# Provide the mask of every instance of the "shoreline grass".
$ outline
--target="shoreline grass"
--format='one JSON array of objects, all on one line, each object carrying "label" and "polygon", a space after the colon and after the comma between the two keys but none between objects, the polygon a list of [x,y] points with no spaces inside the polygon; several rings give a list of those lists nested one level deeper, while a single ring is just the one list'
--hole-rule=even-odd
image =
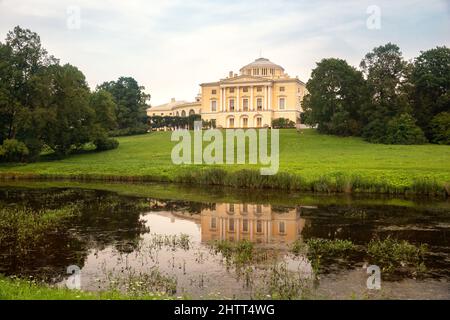
[{"label": "shoreline grass", "polygon": [[274,176],[261,176],[257,165],[172,165],[170,154],[174,143],[170,141],[170,132],[158,132],[145,135],[125,137],[120,138],[120,148],[100,153],[89,153],[73,155],[63,160],[45,160],[29,164],[0,164],[0,180],[58,180],[118,182],[161,182],[180,183],[190,185],[212,185],[251,189],[268,189],[300,191],[322,193],[367,193],[390,194],[412,194],[432,196],[450,196],[450,147],[434,145],[414,146],[395,146],[370,144],[358,138],[344,138],[317,134],[313,129],[298,131],[292,130],[281,130],[280,135],[280,171]]},{"label": "shoreline grass", "polygon": [[310,180],[303,179],[301,176],[282,172],[271,176],[261,176],[259,170],[245,169],[230,172],[222,169],[201,169],[197,171],[189,171],[175,177],[161,176],[131,176],[92,174],[77,174],[11,173],[0,173],[0,181],[16,180],[54,181],[62,180],[86,182],[117,182],[140,183],[152,182],[171,183],[190,185],[219,186],[246,189],[268,189],[332,194],[349,193],[361,193],[407,195],[440,196],[445,197],[450,196],[450,183],[440,183],[433,179],[422,178],[412,180],[410,185],[399,185],[385,181],[370,181],[370,179],[354,175],[350,176],[339,175],[335,176],[321,176],[316,179]]},{"label": "shoreline grass", "polygon": [[46,284],[37,282],[32,280],[27,280],[16,278],[8,278],[0,275],[0,300],[137,300],[151,300],[174,299],[171,297],[159,294],[151,294],[135,296],[122,293],[118,291],[110,291],[92,292],[63,288],[53,287]]}]

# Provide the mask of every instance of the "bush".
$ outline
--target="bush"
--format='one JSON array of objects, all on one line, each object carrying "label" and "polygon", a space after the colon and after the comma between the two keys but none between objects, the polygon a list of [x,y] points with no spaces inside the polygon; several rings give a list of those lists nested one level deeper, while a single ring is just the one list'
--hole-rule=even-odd
[{"label": "bush", "polygon": [[361,130],[361,126],[358,121],[351,118],[350,114],[346,111],[340,111],[333,114],[330,121],[326,123],[326,133],[342,136],[348,136],[359,135]]},{"label": "bush", "polygon": [[413,117],[406,113],[392,119],[388,122],[386,136],[383,142],[389,144],[399,144],[403,145],[422,144],[426,143],[427,141],[423,132],[421,128],[416,125]]},{"label": "bush", "polygon": [[295,122],[285,118],[279,118],[272,120],[272,127],[276,129],[287,128],[295,128]]},{"label": "bush", "polygon": [[111,137],[112,136],[114,137],[119,136],[126,136],[133,135],[144,134],[148,132],[148,128],[146,125],[142,125],[142,126],[127,128],[114,130],[109,133]]},{"label": "bush", "polygon": [[450,112],[441,112],[432,119],[430,123],[430,127],[432,134],[432,141],[433,143],[450,145]]},{"label": "bush", "polygon": [[27,147],[24,143],[19,141],[15,139],[6,139],[0,147],[0,161],[9,162],[25,162],[29,154],[29,151]]},{"label": "bush", "polygon": [[119,143],[116,139],[106,138],[99,138],[95,140],[94,141],[94,145],[96,146],[96,150],[101,151],[115,149],[118,147]]},{"label": "bush", "polygon": [[362,134],[363,138],[368,141],[372,143],[383,143],[386,133],[386,124],[385,122],[380,120],[381,119],[375,119],[367,124],[363,129]]}]

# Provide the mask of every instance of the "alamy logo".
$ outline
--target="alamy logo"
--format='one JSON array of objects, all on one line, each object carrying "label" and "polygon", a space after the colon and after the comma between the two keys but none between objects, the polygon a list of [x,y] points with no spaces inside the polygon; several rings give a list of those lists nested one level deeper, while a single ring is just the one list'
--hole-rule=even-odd
[{"label": "alamy logo", "polygon": [[367,283],[367,288],[371,290],[375,289],[376,290],[380,290],[381,288],[381,272],[379,267],[375,265],[371,265],[367,267],[367,274],[371,275],[367,279],[366,285]]},{"label": "alamy logo", "polygon": [[67,274],[71,274],[70,275],[66,281],[66,287],[69,289],[76,290],[80,290],[81,288],[81,270],[78,266],[74,265],[72,265],[67,268]]},{"label": "alamy logo", "polygon": [[[173,164],[207,164],[211,165],[218,164],[259,164],[263,166],[260,169],[261,175],[273,175],[277,173],[279,168],[279,129],[233,129],[220,130],[216,129],[202,130],[202,122],[197,120],[194,124],[194,130],[192,136],[190,131],[186,130],[178,130],[172,132],[171,141],[178,142],[172,150],[171,156]],[[269,141],[269,131],[270,133],[270,144]]]}]

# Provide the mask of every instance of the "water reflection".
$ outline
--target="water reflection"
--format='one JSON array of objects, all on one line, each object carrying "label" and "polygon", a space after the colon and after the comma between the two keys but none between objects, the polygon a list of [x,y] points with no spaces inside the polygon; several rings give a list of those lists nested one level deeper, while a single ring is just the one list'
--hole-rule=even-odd
[{"label": "water reflection", "polygon": [[[306,240],[311,238],[348,239],[359,245],[366,245],[372,238],[390,236],[416,243],[427,243],[430,247],[430,254],[426,257],[428,279],[437,278],[426,284],[408,278],[408,287],[418,292],[401,292],[405,297],[420,297],[421,292],[430,287],[429,297],[438,292],[444,297],[450,275],[450,247],[448,241],[450,229],[450,217],[448,207],[430,206],[393,206],[368,203],[346,203],[330,205],[318,200],[315,206],[292,205],[291,201],[287,206],[250,200],[241,202],[210,201],[206,196],[204,202],[169,200],[119,195],[108,191],[63,188],[45,189],[32,189],[7,187],[0,190],[0,272],[7,275],[34,276],[43,278],[50,282],[57,282],[67,277],[66,267],[74,264],[80,266],[86,278],[84,289],[97,289],[96,279],[105,279],[105,274],[118,274],[126,272],[148,272],[150,267],[176,278],[178,292],[185,292],[197,296],[219,290],[230,298],[239,293],[246,297],[255,297],[254,289],[246,286],[242,276],[230,273],[219,255],[212,254],[209,245],[212,241],[221,240],[236,242],[243,240],[251,241],[258,248],[272,252],[270,256],[287,263],[289,270],[295,272],[308,270],[309,262],[289,255],[289,246],[297,239]],[[35,212],[63,208],[67,206],[75,208],[77,213],[58,224],[52,230],[40,230],[43,241],[20,243],[20,233],[5,224],[3,213],[18,208],[27,208]],[[345,263],[326,270],[326,274],[322,275],[321,286],[327,294],[332,293],[345,278],[353,279],[342,292],[346,296],[352,290],[364,290],[366,273],[361,268],[364,262],[359,256],[353,256]],[[171,247],[155,249],[155,237],[187,234],[191,242],[189,250]],[[393,297],[406,288],[397,282],[392,282]],[[268,267],[253,265],[250,270],[261,270]]]},{"label": "water reflection", "polygon": [[305,224],[305,220],[301,218],[301,208],[290,208],[274,207],[269,204],[250,204],[218,203],[209,209],[203,209],[201,212],[201,227],[202,241],[206,242],[218,240],[238,241],[242,240],[246,240],[260,244],[288,244],[293,242],[300,236]]}]

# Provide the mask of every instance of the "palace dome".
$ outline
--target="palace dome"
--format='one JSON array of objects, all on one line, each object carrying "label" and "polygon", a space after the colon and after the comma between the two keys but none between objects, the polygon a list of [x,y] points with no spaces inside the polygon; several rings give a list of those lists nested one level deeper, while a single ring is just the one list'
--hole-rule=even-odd
[{"label": "palace dome", "polygon": [[269,59],[265,58],[259,58],[255,60],[255,61],[248,64],[241,68],[241,70],[248,68],[256,68],[260,67],[273,68],[277,68],[285,70],[282,67],[270,61]]},{"label": "palace dome", "polygon": [[280,74],[284,72],[284,68],[270,61],[269,59],[265,58],[259,58],[252,62],[246,65],[240,69],[241,74],[249,74],[265,76],[271,75],[276,74],[274,73]]}]

